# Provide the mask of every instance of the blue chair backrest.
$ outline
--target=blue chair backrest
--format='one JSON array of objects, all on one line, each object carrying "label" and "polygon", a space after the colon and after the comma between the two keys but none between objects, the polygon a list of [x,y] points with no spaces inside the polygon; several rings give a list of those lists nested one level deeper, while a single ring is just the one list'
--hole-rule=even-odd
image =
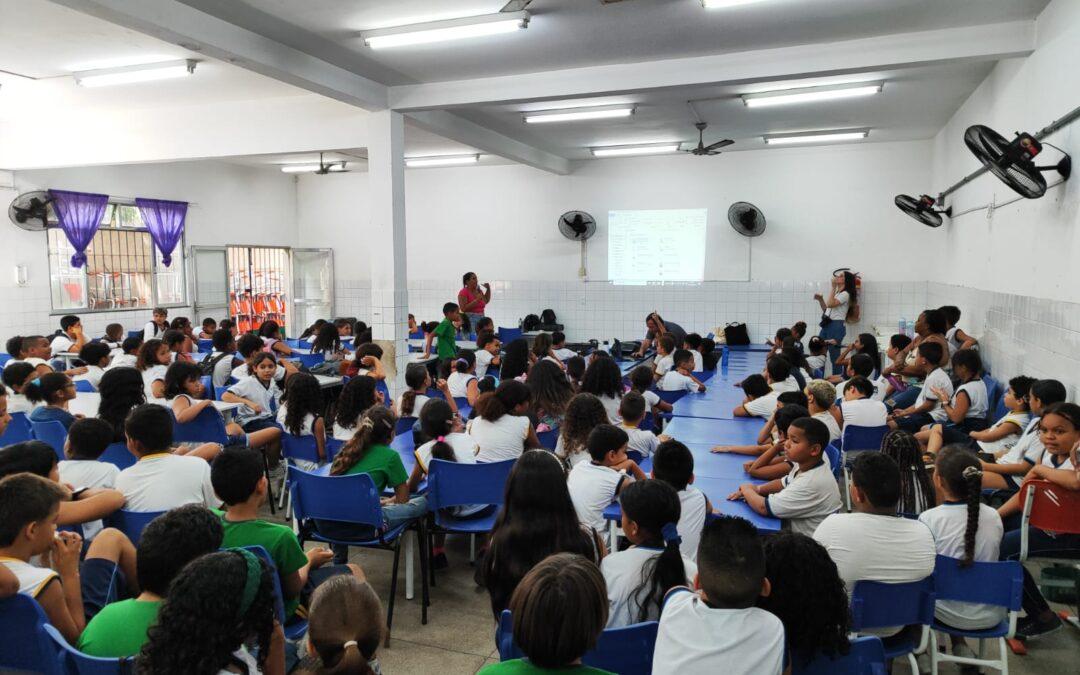
[{"label": "blue chair backrest", "polygon": [[665,391],[657,390],[655,391],[661,400],[672,405],[687,394],[686,390],[673,391]]},{"label": "blue chair backrest", "polygon": [[82,379],[74,381],[75,387],[77,392],[90,393],[95,392],[96,390],[92,383],[89,380]]},{"label": "blue chair backrest", "polygon": [[118,529],[126,535],[133,545],[137,546],[141,537],[141,533],[150,522],[166,511],[146,512],[138,512],[121,509],[104,519],[106,526]]},{"label": "blue chair backrest", "polygon": [[12,412],[11,419],[4,433],[0,438],[0,447],[34,439],[31,426],[26,413],[18,412]]},{"label": "blue chair backrest", "polygon": [[291,348],[296,349],[300,348],[300,340],[293,338],[285,338],[284,343]]},{"label": "blue chair backrest", "polygon": [[384,380],[376,380],[375,390],[382,393],[386,402],[386,405],[389,406],[392,399],[391,398],[388,386]]},{"label": "blue chair backrest", "polygon": [[222,416],[213,406],[209,406],[198,413],[195,419],[190,422],[181,424],[174,421],[173,430],[173,442],[216,442],[224,445],[228,443],[228,436]]},{"label": "blue chair backrest", "polygon": [[960,560],[944,556],[937,555],[934,573],[934,587],[936,600],[951,600],[999,606],[1017,612],[1021,606],[1023,591],[1023,570],[1019,561],[986,562],[974,562],[968,567],[960,567]]},{"label": "blue chair backrest", "polygon": [[522,330],[518,328],[499,327],[497,331],[500,342],[505,345],[509,342],[522,336]]},{"label": "blue chair backrest", "polygon": [[5,353],[0,353],[0,366],[4,365],[13,358],[11,354]]},{"label": "blue chair backrest", "polygon": [[209,352],[213,350],[213,339],[197,339],[199,353],[200,352]]},{"label": "blue chair backrest", "polygon": [[419,339],[421,340],[425,338],[425,334],[421,329],[415,332],[409,333],[408,338],[411,339]]},{"label": "blue chair backrest", "polygon": [[411,431],[418,418],[414,416],[404,416],[398,418],[395,428],[395,435],[399,435]]},{"label": "blue chair backrest", "polygon": [[655,421],[653,415],[651,411],[645,413],[645,415],[640,423],[639,422],[638,428],[642,430],[649,431],[653,430],[655,427]]},{"label": "blue chair backrest", "polygon": [[835,478],[839,479],[842,471],[842,466],[841,451],[836,447],[835,441],[826,446],[825,453],[830,463],[831,470]]},{"label": "blue chair backrest", "polygon": [[46,624],[43,629],[53,643],[61,670],[72,675],[120,675],[120,673],[132,672],[133,657],[128,657],[124,659],[97,657],[83,653],[68,643],[56,628],[50,624]]},{"label": "blue chair backrest", "polygon": [[430,511],[456,506],[475,504],[488,504],[499,505],[503,504],[505,483],[516,460],[507,460],[499,462],[470,464],[434,459],[429,466],[427,505]]},{"label": "blue chair backrest", "polygon": [[467,397],[452,397],[459,411],[465,408],[470,407]]},{"label": "blue chair backrest", "polygon": [[293,358],[299,360],[302,365],[310,369],[324,362],[325,360],[325,355],[321,353],[313,354],[301,353],[295,352],[288,358]]},{"label": "blue chair backrest", "polygon": [[851,601],[852,622],[851,629],[854,633],[869,629],[917,624],[930,625],[933,619],[935,598],[933,575],[918,581],[892,584],[869,581],[859,581],[855,583]]},{"label": "blue chair backrest", "polygon": [[437,389],[433,387],[427,388],[426,395],[430,398],[434,398],[445,399],[445,395],[442,391]]},{"label": "blue chair backrest", "polygon": [[558,428],[554,428],[547,431],[541,432],[537,432],[537,436],[541,447],[545,449],[554,450],[560,433]]},{"label": "blue chair backrest", "polygon": [[213,387],[214,393],[214,400],[223,400],[222,398],[223,394],[227,391],[230,385],[224,386],[217,386]]},{"label": "blue chair backrest", "polygon": [[0,671],[20,671],[58,675],[64,672],[60,669],[55,649],[43,627],[48,623],[44,612],[35,600],[24,594],[19,594],[0,600],[0,624],[3,628],[0,644]]},{"label": "blue chair backrest", "polygon": [[212,375],[203,375],[200,379],[204,389],[203,397],[212,400],[217,400],[216,397],[215,387],[213,386]]},{"label": "blue chair backrest", "polygon": [[807,664],[800,663],[798,659],[792,661],[791,675],[887,675],[884,649],[881,639],[875,636],[864,636],[851,640],[849,653],[845,655],[838,655],[834,658],[820,655]]},{"label": "blue chair backrest", "polygon": [[296,520],[301,521],[312,519],[331,520],[379,527],[383,526],[383,520],[379,494],[370,475],[364,473],[338,476],[322,476],[304,471],[294,466],[289,466],[287,470],[292,492],[292,502]]},{"label": "blue chair backrest", "polygon": [[282,446],[282,456],[287,459],[314,462],[319,462],[316,437],[312,435],[307,435],[297,436],[285,430],[282,434],[281,438]]},{"label": "blue chair backrest", "polygon": [[334,457],[338,454],[346,442],[327,435],[325,446],[325,448],[327,455],[327,461],[332,461]]},{"label": "blue chair backrest", "polygon": [[[618,628],[605,629],[601,634],[594,648],[581,657],[584,664],[599,669],[622,675],[649,675],[652,671],[653,655],[658,629],[658,622],[646,622]],[[512,615],[509,610],[503,610],[497,627],[496,644],[502,661],[518,658],[525,656],[513,641]]]},{"label": "blue chair backrest", "polygon": [[128,337],[144,337],[144,330],[130,330],[126,333]]},{"label": "blue chair backrest", "polygon": [[869,450],[880,450],[882,440],[889,430],[889,426],[868,427],[853,425],[845,425],[842,434],[840,447],[846,452]]},{"label": "blue chair backrest", "polygon": [[45,442],[53,448],[60,460],[65,460],[64,447],[67,436],[67,430],[61,422],[55,421],[48,421],[44,422],[30,422],[33,433],[35,439]]},{"label": "blue chair backrest", "polygon": [[[1005,413],[1003,402],[1004,394],[1004,389],[1001,383],[988,374],[984,374],[982,378],[987,392],[989,408],[987,417],[989,422],[993,422]],[[996,414],[1000,404],[1002,408],[1001,415]]]},{"label": "blue chair backrest", "polygon": [[109,445],[99,458],[99,461],[108,462],[115,465],[122,470],[134,465],[136,463],[136,459],[128,449],[125,442],[116,442]]}]

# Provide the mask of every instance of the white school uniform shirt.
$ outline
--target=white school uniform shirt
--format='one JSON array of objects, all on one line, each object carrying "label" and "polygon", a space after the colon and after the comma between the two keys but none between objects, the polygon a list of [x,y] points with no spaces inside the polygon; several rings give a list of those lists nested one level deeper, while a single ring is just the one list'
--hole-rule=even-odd
[{"label": "white school uniform shirt", "polygon": [[841,435],[841,430],[835,418],[830,411],[826,410],[811,416],[815,419],[817,419],[825,424],[829,431],[830,437],[830,442],[839,439]]},{"label": "white school uniform shirt", "polygon": [[620,485],[627,480],[632,480],[623,473],[607,466],[596,464],[592,460],[576,464],[570,472],[568,479],[568,489],[580,523],[599,531],[604,529],[605,523],[602,513],[615,499]]},{"label": "white school uniform shirt", "polygon": [[944,423],[948,418],[937,397],[932,390],[936,388],[944,390],[951,399],[954,390],[952,382],[947,373],[941,368],[935,368],[926,378],[924,383],[915,403],[915,407],[921,406],[926,401],[934,401],[934,407],[928,412],[935,422]]},{"label": "white school uniform shirt", "polygon": [[447,383],[451,396],[456,397],[467,397],[468,386],[469,382],[478,378],[470,373],[461,373],[454,370],[447,379]]},{"label": "white school uniform shirt", "polygon": [[[1006,453],[995,461],[999,464],[1016,464],[1025,462],[1032,466],[1041,461],[1045,449],[1039,437],[1038,429],[1040,417],[1032,417],[1017,441]],[[1006,479],[1018,488],[1022,483],[1024,475],[1005,475]]]},{"label": "white school uniform shirt", "polygon": [[[474,438],[466,433],[451,433],[444,437],[445,442],[451,446],[456,462],[462,464],[475,464],[478,446]],[[432,456],[432,451],[436,441],[431,440],[418,447],[414,453],[418,463],[425,473],[429,472],[429,467]]]},{"label": "white school uniform shirt", "polygon": [[[850,596],[857,581],[864,580],[892,583],[903,583],[917,581],[931,575],[935,567],[936,548],[932,533],[924,523],[896,516],[854,512],[832,515],[824,520],[813,534],[813,538],[825,547],[834,562]],[[873,630],[874,635],[889,636],[899,632],[901,626]]]},{"label": "white school uniform shirt", "polygon": [[68,352],[75,342],[65,334],[62,334],[54,336],[50,342],[51,353],[54,357],[63,352]]},{"label": "white school uniform shirt", "polygon": [[[213,387],[219,387],[226,386],[232,375],[234,357],[229,353],[215,363],[211,374]],[[214,350],[200,360],[209,363],[224,353],[220,351]]]},{"label": "white school uniform shirt", "polygon": [[143,331],[143,338],[144,342],[150,339],[156,338],[163,334],[167,328],[160,328],[157,324],[152,321],[145,323]]},{"label": "white school uniform shirt", "polygon": [[689,484],[685,489],[678,492],[681,505],[681,513],[677,528],[679,534],[682,540],[680,547],[683,556],[692,561],[696,562],[698,548],[702,531],[708,514],[707,499],[703,492]]},{"label": "white school uniform shirt", "polygon": [[524,450],[524,443],[528,435],[531,423],[528,417],[505,414],[493,422],[478,417],[469,421],[467,429],[479,448],[476,458],[478,462],[494,462],[519,458]]},{"label": "white school uniform shirt", "polygon": [[155,397],[153,393],[153,383],[157,381],[164,381],[167,367],[158,363],[141,372],[143,378],[145,395],[147,403],[157,403],[161,404],[165,403],[165,399]]},{"label": "white school uniform shirt", "polygon": [[879,427],[887,424],[888,410],[883,402],[876,400],[864,398],[864,399],[849,400],[842,401],[840,405],[844,426]]},{"label": "white school uniform shirt", "polygon": [[1020,439],[1022,430],[1026,428],[1030,421],[1030,413],[1026,411],[1009,411],[992,425],[990,429],[995,429],[1007,423],[1013,423],[1020,431],[994,441],[977,441],[980,451],[993,454],[1005,450],[1013,448]]},{"label": "white school uniform shirt", "polygon": [[1048,468],[1062,470],[1073,470],[1074,466],[1071,460],[1071,455],[1055,455],[1047,451],[1044,451],[1039,463]]},{"label": "white school uniform shirt", "polygon": [[486,376],[491,363],[495,356],[485,349],[478,349],[475,353],[475,373],[477,378],[482,378]]},{"label": "white school uniform shirt", "polygon": [[577,450],[573,452],[568,452],[564,440],[563,435],[560,433],[558,437],[554,451],[557,457],[565,461],[570,470],[579,463],[590,459],[589,453],[583,448]]},{"label": "white school uniform shirt", "polygon": [[40,567],[19,559],[4,556],[0,558],[0,562],[14,574],[19,584],[18,593],[37,599],[40,594],[52,580],[59,577],[58,573],[48,567]]},{"label": "white school uniform shirt", "polygon": [[834,299],[839,303],[836,307],[826,308],[825,315],[834,321],[843,321],[847,318],[848,306],[850,297],[848,292],[841,291],[835,294]]},{"label": "white school uniform shirt", "polygon": [[820,355],[812,355],[806,356],[807,363],[812,371],[820,369],[824,369],[826,362],[826,354]]},{"label": "white school uniform shirt", "polygon": [[958,395],[962,390],[967,394],[969,401],[969,407],[964,419],[969,418],[985,419],[989,411],[989,401],[985,384],[983,380],[979,379],[961,384],[954,393],[951,400],[955,402]]},{"label": "white school uniform shirt", "polygon": [[[77,488],[113,488],[120,471],[118,467],[112,463],[93,460],[63,460],[58,463],[58,469],[61,482],[69,484]],[[91,541],[101,530],[104,525],[100,519],[81,523],[81,533],[85,541]]]},{"label": "white school uniform shirt", "polygon": [[[919,514],[919,521],[927,525],[934,537],[937,554],[960,560],[964,555],[964,544],[968,515],[966,503],[947,502]],[[980,630],[996,626],[1006,615],[1007,609],[996,606],[956,601],[938,600],[935,607],[935,618],[949,625],[964,630]],[[978,524],[975,536],[974,560],[978,562],[998,562],[1000,545],[1004,532],[1002,521],[996,510],[985,504],[979,504]]]},{"label": "white school uniform shirt", "polygon": [[352,426],[347,428],[342,426],[335,421],[332,428],[332,436],[335,440],[348,441],[356,434],[358,419]]},{"label": "white school uniform shirt", "polygon": [[789,375],[783,382],[775,383],[771,384],[772,391],[778,394],[793,391],[801,391],[797,381],[793,375]]},{"label": "white school uniform shirt", "polygon": [[42,365],[49,365],[47,361],[43,359],[35,357],[29,357],[25,359],[11,359],[3,365],[4,369],[16,363],[27,363],[33,366],[35,369]]},{"label": "white school uniform shirt", "polygon": [[420,412],[424,406],[431,398],[425,394],[416,394],[411,412],[407,414],[403,412],[402,401],[403,395],[399,396],[396,402],[396,410],[401,416],[408,417],[419,417]]},{"label": "white school uniform shirt", "polygon": [[620,424],[620,428],[627,433],[629,440],[627,449],[636,451],[642,455],[643,459],[652,456],[660,444],[659,437],[651,431],[642,430],[635,427],[628,427]]},{"label": "white school uniform shirt", "polygon": [[657,356],[655,362],[655,370],[658,375],[663,375],[673,368],[673,355],[671,354],[661,356]]},{"label": "white school uniform shirt", "polygon": [[742,407],[752,416],[768,419],[776,410],[779,393],[774,391],[757,398],[751,401],[744,403]]},{"label": "white school uniform shirt", "polygon": [[651,390],[646,390],[641,393],[646,402],[646,411],[650,413],[653,409],[661,400],[658,394]]},{"label": "white school uniform shirt", "polygon": [[202,504],[208,508],[220,508],[221,502],[215,495],[211,481],[210,464],[200,457],[177,455],[165,452],[144,456],[132,466],[121,471],[117,477],[115,486],[126,498],[125,509],[138,512],[164,511],[191,503]]},{"label": "white school uniform shirt", "polygon": [[[632,546],[625,550],[610,554],[603,559],[600,566],[607,588],[609,607],[607,628],[615,628],[627,626],[642,621],[657,621],[660,617],[660,608],[656,606],[650,607],[645,618],[639,618],[642,600],[648,591],[647,587],[636,593],[641,585],[645,565],[660,555],[664,549],[639,546]],[[684,557],[683,561],[687,586],[691,585],[697,574],[697,568],[694,562]]]},{"label": "white school uniform shirt", "polygon": [[96,391],[103,376],[105,371],[105,369],[95,365],[87,366],[87,372],[84,374],[73,378],[73,381],[89,381],[94,390]]},{"label": "white school uniform shirt", "polygon": [[693,370],[699,372],[704,370],[703,356],[699,351],[695,350],[690,350],[692,356],[694,360],[694,365]]},{"label": "white school uniform shirt", "polygon": [[880,376],[875,379],[871,379],[872,384],[874,385],[874,392],[870,398],[873,400],[884,402],[887,395],[889,384],[886,378]]},{"label": "white school uniform shirt", "polygon": [[691,377],[681,374],[677,370],[671,369],[663,376],[658,383],[658,388],[662,391],[679,391],[696,392],[698,389],[698,385]]},{"label": "white school uniform shirt", "polygon": [[682,675],[712,673],[728,675],[778,675],[782,672],[785,636],[783,624],[774,614],[759,608],[730,609],[709,607],[701,597],[687,588],[675,588],[668,592],[662,612],[654,652],[652,675]]},{"label": "white school uniform shirt", "polygon": [[136,355],[121,353],[120,354],[114,355],[108,367],[109,370],[121,367],[136,367],[137,358]]},{"label": "white school uniform shirt", "polygon": [[555,356],[561,361],[565,361],[573,357],[579,355],[574,350],[563,347],[559,348],[553,349]]},{"label": "white school uniform shirt", "polygon": [[[316,419],[315,415],[308,413],[301,423],[299,436],[314,436],[314,431],[313,427]],[[298,467],[305,471],[314,471],[319,468],[319,464],[310,460],[292,459],[291,461]],[[283,427],[283,433],[292,433],[285,425],[287,410],[287,405],[283,403],[279,409],[276,416],[276,421]]]},{"label": "white school uniform shirt", "polygon": [[945,335],[945,338],[948,346],[950,358],[954,354],[960,349],[962,343],[956,337],[959,330],[958,326],[953,327],[948,329]]},{"label": "white school uniform shirt", "polygon": [[791,531],[811,536],[815,530],[825,519],[839,510],[842,504],[838,484],[832,474],[828,462],[823,459],[819,464],[806,471],[801,471],[797,463],[781,481],[783,487],[780,492],[766,496],[766,510],[770,516],[780,518]]},{"label": "white school uniform shirt", "polygon": [[228,387],[227,391],[258,404],[263,410],[258,413],[244,403],[236,411],[236,422],[242,426],[256,419],[273,418],[278,406],[277,402],[281,395],[281,391],[273,379],[267,387],[257,377],[250,376]]},{"label": "white school uniform shirt", "polygon": [[27,414],[33,410],[37,406],[31,402],[24,395],[9,390],[7,397],[8,401],[7,410],[8,414],[18,412]]},{"label": "white school uniform shirt", "polygon": [[606,411],[611,424],[616,425],[621,424],[621,416],[619,413],[619,409],[621,402],[621,397],[614,397],[606,395],[597,395]]}]

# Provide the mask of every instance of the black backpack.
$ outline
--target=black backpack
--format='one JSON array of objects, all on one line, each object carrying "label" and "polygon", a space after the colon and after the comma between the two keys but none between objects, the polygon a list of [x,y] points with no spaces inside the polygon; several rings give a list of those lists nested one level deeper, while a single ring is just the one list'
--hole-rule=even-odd
[{"label": "black backpack", "polygon": [[226,358],[232,358],[233,354],[232,353],[224,352],[216,356],[213,356],[212,352],[206,355],[203,360],[196,364],[203,376],[212,375],[217,364]]},{"label": "black backpack", "polygon": [[557,324],[557,318],[555,312],[551,309],[546,309],[541,312],[540,319],[541,323],[546,325],[551,324]]},{"label": "black backpack", "polygon": [[746,345],[750,345],[750,340],[745,323],[730,323],[724,328],[724,332],[726,344],[735,346]]},{"label": "black backpack", "polygon": [[522,330],[526,331],[526,332],[538,330],[541,324],[540,317],[535,314],[529,314],[523,319],[522,326]]}]

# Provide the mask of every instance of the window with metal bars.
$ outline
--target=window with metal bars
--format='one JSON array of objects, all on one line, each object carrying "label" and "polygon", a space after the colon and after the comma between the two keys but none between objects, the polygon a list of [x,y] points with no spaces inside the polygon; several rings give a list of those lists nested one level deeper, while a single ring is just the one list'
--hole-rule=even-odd
[{"label": "window with metal bars", "polygon": [[183,239],[173,253],[173,261],[170,267],[163,266],[160,254],[143,224],[138,209],[130,204],[110,203],[105,212],[102,223],[86,251],[87,263],[83,268],[73,268],[69,262],[74,251],[60,227],[50,226],[47,231],[52,307],[54,313],[134,310],[160,306],[181,306],[185,304],[185,264]]}]

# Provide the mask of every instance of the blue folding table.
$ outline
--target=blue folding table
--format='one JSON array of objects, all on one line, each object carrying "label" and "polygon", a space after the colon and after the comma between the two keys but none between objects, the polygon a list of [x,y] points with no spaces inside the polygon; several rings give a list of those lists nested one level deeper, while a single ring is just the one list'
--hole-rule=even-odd
[{"label": "blue folding table", "polygon": [[664,429],[664,433],[684,443],[722,445],[747,445],[755,443],[763,422],[760,418],[714,419],[687,417],[674,417]]}]

